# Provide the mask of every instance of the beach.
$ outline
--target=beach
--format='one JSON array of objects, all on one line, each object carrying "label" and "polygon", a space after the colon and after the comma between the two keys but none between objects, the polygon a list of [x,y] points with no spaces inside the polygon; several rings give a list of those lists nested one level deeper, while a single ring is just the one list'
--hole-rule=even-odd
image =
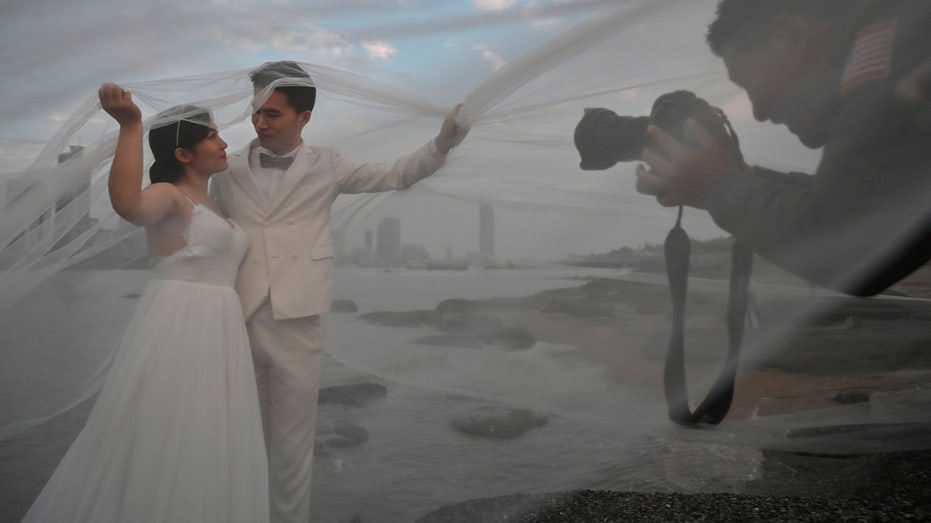
[{"label": "beach", "polygon": [[[387,392],[359,406],[323,405],[318,430],[318,448],[329,453],[316,458],[314,508],[318,521],[392,522],[703,521],[931,521],[931,435],[928,402],[910,410],[910,403],[931,396],[930,305],[906,296],[928,297],[927,284],[905,282],[886,298],[860,299],[818,294],[803,285],[768,293],[764,284],[755,296],[754,321],[747,329],[732,409],[719,428],[694,432],[717,440],[667,438],[672,423],[663,419],[662,370],[669,328],[668,288],[629,277],[580,276],[547,283],[541,293],[503,286],[527,275],[529,289],[563,269],[537,275],[532,272],[472,273],[347,271],[359,290],[337,286],[337,304],[346,297],[359,303],[359,312],[333,312],[331,325],[350,326],[350,334],[366,335],[368,313],[387,313],[405,325],[391,328],[374,327],[373,343],[357,345],[366,364],[383,356],[386,368],[414,378],[421,362],[442,385],[454,385],[451,370],[475,361],[476,388],[487,396],[464,397],[386,379],[352,366],[328,367],[324,387],[379,381]],[[2,521],[18,521],[80,428],[92,402],[4,442],[0,449],[4,469]],[[686,342],[689,376],[700,380],[718,371],[726,344],[724,290],[717,282],[696,280],[689,294]],[[522,379],[517,390],[538,405],[579,407],[550,410],[545,426],[533,417],[510,438],[488,439],[457,434],[448,423],[498,403],[510,409],[510,391],[502,382]],[[783,444],[721,443],[735,426],[806,412]],[[74,298],[90,296],[108,317],[124,308],[138,282],[112,286],[112,275],[105,286],[83,285]],[[656,421],[636,431],[637,418],[614,420],[604,418],[616,389],[641,403]],[[821,421],[818,414],[844,407],[867,411],[891,404],[893,417],[873,424]],[[332,431],[345,423],[366,429],[369,438],[345,449]],[[480,348],[421,345],[429,338],[449,341],[451,333],[458,342],[476,342]],[[586,397],[584,380],[598,377],[601,397]],[[511,333],[490,342],[480,331],[489,326]],[[407,297],[402,288],[433,291],[437,297]],[[527,391],[538,383],[549,395],[537,398]],[[619,427],[585,423],[590,418]],[[401,349],[390,344],[395,336],[404,343]],[[327,350],[339,354],[335,342]]]},{"label": "beach", "polygon": [[[922,421],[927,410],[916,420],[895,424],[888,451],[874,446],[867,451],[845,450],[827,451],[763,449],[760,475],[743,483],[738,492],[701,493],[588,490],[517,494],[463,501],[424,515],[417,523],[500,522],[707,521],[923,521],[931,519],[931,422]],[[813,300],[804,294],[761,297],[757,301],[758,324],[747,330],[745,346],[747,353],[738,373],[733,405],[725,421],[804,412],[931,389],[931,337],[929,304],[907,299],[906,291],[914,297],[926,297],[928,286],[913,279],[892,290],[888,298],[864,299],[831,296]],[[582,356],[604,363],[617,381],[657,395],[656,378],[662,375],[665,333],[668,328],[665,289],[623,280],[594,280],[576,288],[545,292],[522,300],[484,300],[459,306],[471,314],[493,314],[507,325],[527,328],[537,340],[574,345]],[[693,292],[689,299],[700,312],[690,317],[692,339],[700,352],[710,345],[720,351],[725,347],[722,293]],[[882,431],[891,427],[846,426],[829,430],[839,432],[830,437],[853,440],[871,430]],[[639,336],[640,353],[619,350],[616,340]],[[910,441],[908,450],[897,450],[896,442]],[[563,303],[561,312],[553,312],[553,302]],[[573,309],[572,303],[601,306]],[[719,364],[708,358],[709,369]]]}]

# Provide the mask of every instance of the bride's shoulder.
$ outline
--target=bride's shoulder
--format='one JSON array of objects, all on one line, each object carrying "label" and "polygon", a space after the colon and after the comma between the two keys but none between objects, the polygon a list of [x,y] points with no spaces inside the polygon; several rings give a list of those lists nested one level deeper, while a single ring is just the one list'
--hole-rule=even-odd
[{"label": "bride's shoulder", "polygon": [[149,198],[159,198],[170,199],[174,201],[179,201],[185,199],[184,193],[174,184],[166,182],[156,182],[144,188],[143,191]]}]

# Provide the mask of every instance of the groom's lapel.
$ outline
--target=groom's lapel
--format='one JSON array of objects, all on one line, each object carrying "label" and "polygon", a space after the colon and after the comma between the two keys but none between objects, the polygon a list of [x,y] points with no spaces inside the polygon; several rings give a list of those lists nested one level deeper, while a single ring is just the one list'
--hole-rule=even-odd
[{"label": "groom's lapel", "polygon": [[259,188],[256,183],[251,171],[248,160],[252,144],[235,152],[229,157],[229,169],[231,174],[234,179],[240,186],[245,194],[260,208],[265,211],[269,211],[269,203],[263,192]]},{"label": "groom's lapel", "polygon": [[269,212],[275,211],[295,188],[302,179],[309,174],[313,166],[321,156],[305,143],[296,155],[294,161],[285,173],[279,185],[272,196],[270,204],[268,208]]}]

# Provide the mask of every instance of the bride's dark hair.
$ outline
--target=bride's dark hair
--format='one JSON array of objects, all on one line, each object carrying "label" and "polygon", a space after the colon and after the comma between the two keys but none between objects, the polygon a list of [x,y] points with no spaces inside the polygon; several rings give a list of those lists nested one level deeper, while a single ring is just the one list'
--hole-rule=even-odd
[{"label": "bride's dark hair", "polygon": [[181,177],[184,171],[175,154],[176,148],[190,149],[205,138],[211,130],[212,115],[208,110],[192,105],[183,105],[170,108],[158,114],[154,120],[159,123],[153,125],[148,134],[148,141],[155,160],[149,169],[149,176],[151,183],[165,182],[174,183]]}]

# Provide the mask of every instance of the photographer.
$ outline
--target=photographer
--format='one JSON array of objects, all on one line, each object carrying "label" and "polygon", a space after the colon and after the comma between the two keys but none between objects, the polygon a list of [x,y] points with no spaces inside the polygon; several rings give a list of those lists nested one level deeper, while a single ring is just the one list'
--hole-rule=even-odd
[{"label": "photographer", "polygon": [[[698,144],[685,144],[653,124],[646,127],[646,136],[658,144],[644,148],[640,157],[649,167],[637,167],[638,191],[654,195],[662,206],[686,205],[708,210],[715,222],[762,256],[811,282],[855,295],[873,295],[912,273],[931,258],[931,128],[928,121],[927,60],[931,53],[931,3],[926,0],[723,0],[718,7],[718,17],[709,27],[708,42],[713,52],[724,60],[731,80],[748,93],[756,119],[785,125],[809,148],[824,147],[820,164],[812,177],[744,166],[732,149],[691,118],[685,125]],[[908,99],[903,96],[903,85],[910,87]]]}]

